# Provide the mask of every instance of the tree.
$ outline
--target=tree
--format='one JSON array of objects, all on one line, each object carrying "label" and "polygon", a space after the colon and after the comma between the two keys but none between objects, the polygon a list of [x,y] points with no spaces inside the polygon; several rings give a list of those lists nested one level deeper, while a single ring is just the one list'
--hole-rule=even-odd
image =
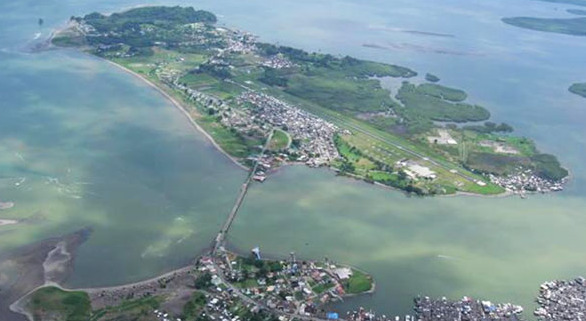
[{"label": "tree", "polygon": [[206,272],[198,277],[195,281],[194,284],[195,288],[200,289],[204,289],[210,286],[211,284],[212,275],[208,272]]}]

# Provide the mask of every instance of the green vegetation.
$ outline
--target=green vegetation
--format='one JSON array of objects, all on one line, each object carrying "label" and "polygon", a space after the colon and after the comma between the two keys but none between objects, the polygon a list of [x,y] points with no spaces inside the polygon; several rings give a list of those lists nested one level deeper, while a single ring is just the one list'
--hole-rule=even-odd
[{"label": "green vegetation", "polygon": [[366,292],[372,289],[373,283],[372,277],[358,270],[352,269],[352,276],[347,281],[343,282],[344,287],[347,293],[352,294],[361,293]]},{"label": "green vegetation", "polygon": [[561,165],[555,156],[547,154],[537,154],[531,157],[531,159],[534,164],[536,172],[539,176],[552,180],[560,180],[565,177],[569,175],[569,172],[565,169],[561,167]]},{"label": "green vegetation", "polygon": [[[425,84],[417,86],[404,81],[396,97],[406,106],[397,111],[404,116],[411,123],[413,131],[430,130],[432,121],[464,122],[473,121],[481,121],[489,118],[490,114],[486,109],[480,106],[461,103],[451,103],[455,100],[466,99],[465,93],[457,90],[433,84]],[[424,124],[421,128],[414,127],[417,124]]]},{"label": "green vegetation", "polygon": [[522,17],[514,17],[512,18],[503,18],[502,21],[506,23],[517,27],[539,31],[557,33],[578,36],[586,36],[586,18],[572,18],[568,19],[558,18],[544,18]]},{"label": "green vegetation", "polygon": [[31,296],[27,308],[33,316],[33,320],[43,320],[48,315],[64,321],[86,321],[90,318],[91,312],[91,305],[89,297],[87,293],[79,291],[65,291],[55,287],[45,287],[37,290]]},{"label": "green vegetation", "polygon": [[[472,191],[487,194],[499,193],[502,189],[492,184],[481,186],[476,182],[487,180],[477,172],[509,172],[517,159],[535,168],[541,161],[540,172],[553,177],[563,172],[555,173],[555,163],[543,158],[531,159],[537,152],[532,144],[526,144],[505,135],[514,129],[509,125],[487,122],[482,125],[464,125],[461,130],[448,126],[454,135],[465,137],[459,145],[430,144],[427,138],[437,127],[434,121],[457,122],[482,121],[490,118],[490,113],[483,107],[466,103],[467,95],[464,91],[436,84],[440,77],[427,73],[428,84],[415,85],[405,81],[396,94],[384,89],[377,77],[414,77],[417,73],[405,67],[319,53],[310,53],[294,48],[255,42],[245,34],[214,26],[215,18],[212,14],[188,8],[147,7],[108,16],[95,13],[75,19],[81,26],[58,34],[54,41],[67,45],[89,44],[88,51],[124,66],[144,76],[170,95],[183,102],[186,110],[223,150],[242,161],[257,152],[266,139],[266,130],[258,119],[253,121],[256,126],[249,126],[247,115],[254,106],[237,98],[247,89],[268,94],[314,114],[350,132],[335,137],[335,143],[343,158],[330,164],[345,174],[419,194],[446,194],[458,191]],[[290,146],[297,149],[301,140],[289,137],[284,126],[275,132],[268,148],[274,152]],[[433,179],[415,178],[397,163],[402,160],[426,167],[438,176]],[[481,140],[502,142],[502,146],[481,146]],[[519,154],[498,152],[498,147],[518,149]],[[240,41],[244,51],[230,49],[228,44]],[[90,30],[84,37],[74,30]],[[89,25],[103,32],[92,32]],[[296,153],[292,153],[289,158],[296,159]]]},{"label": "green vegetation", "polygon": [[92,316],[88,321],[110,321],[127,320],[146,321],[152,319],[152,310],[158,309],[163,299],[163,297],[153,296],[137,299],[129,299],[116,306],[109,307],[94,311]]},{"label": "green vegetation", "polygon": [[109,307],[94,311],[89,321],[114,321],[123,320],[150,321],[152,317],[152,311],[159,308],[163,298],[156,296],[149,296],[149,297],[138,299],[129,299],[116,306]]},{"label": "green vegetation", "polygon": [[219,123],[215,116],[204,116],[197,120],[202,127],[202,128],[213,137],[215,142],[227,153],[232,156],[240,158],[244,158],[253,153],[259,150],[259,148],[263,143],[264,138],[260,137],[247,137],[239,133],[233,128],[228,128]]},{"label": "green vegetation", "polygon": [[440,78],[435,75],[431,74],[432,73],[428,73],[425,75],[425,79],[430,82],[435,83],[440,81]]},{"label": "green vegetation", "polygon": [[473,131],[480,133],[484,133],[488,134],[493,133],[510,133],[514,131],[513,127],[509,125],[506,123],[497,124],[492,122],[486,122],[482,125],[469,125],[463,126],[463,129]]},{"label": "green vegetation", "polygon": [[[218,20],[212,13],[201,10],[197,11],[192,7],[178,7],[149,6],[132,9],[121,13],[116,13],[106,16],[96,12],[84,16],[82,19],[92,26],[99,32],[104,33],[112,32],[121,33],[134,33],[141,28],[141,24],[146,24],[168,28],[173,25],[182,24],[199,23],[214,23]],[[173,36],[169,35],[163,40],[167,40]]]},{"label": "green vegetation", "polygon": [[189,321],[196,320],[199,316],[203,310],[207,302],[205,295],[201,292],[197,291],[192,294],[192,295],[189,301],[184,305],[183,309],[183,313],[182,320]]},{"label": "green vegetation", "polygon": [[581,96],[585,98],[586,98],[586,83],[576,83],[571,86],[570,85],[569,91],[573,93]]},{"label": "green vegetation", "polygon": [[271,140],[269,143],[268,148],[271,150],[280,150],[284,149],[288,147],[290,143],[290,139],[288,134],[285,132],[279,129],[275,129]]},{"label": "green vegetation", "polygon": [[290,94],[316,103],[325,107],[343,112],[374,112],[387,110],[395,104],[392,100],[388,91],[381,88],[380,82],[376,80],[347,78],[344,76],[329,72],[323,69],[318,69],[310,75],[297,74],[289,78],[288,85],[285,91]]},{"label": "green vegetation", "polygon": [[449,101],[454,102],[459,102],[463,101],[467,99],[467,95],[464,91],[435,84],[421,84],[417,88],[421,93],[438,98]]},{"label": "green vegetation", "polygon": [[586,10],[574,9],[567,9],[567,12],[572,14],[579,15],[586,15]]}]

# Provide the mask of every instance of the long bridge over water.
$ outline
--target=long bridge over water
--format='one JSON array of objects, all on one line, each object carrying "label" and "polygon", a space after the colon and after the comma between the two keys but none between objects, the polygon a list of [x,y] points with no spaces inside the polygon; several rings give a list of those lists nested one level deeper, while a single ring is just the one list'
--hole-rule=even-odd
[{"label": "long bridge over water", "polygon": [[254,162],[254,164],[241,187],[238,195],[234,205],[230,213],[219,232],[216,236],[211,253],[211,255],[217,254],[218,250],[224,245],[227,234],[232,224],[235,219],[237,214],[248,191],[250,185],[258,167],[259,160],[264,154],[273,136],[274,130],[272,130],[269,135],[260,153]]}]

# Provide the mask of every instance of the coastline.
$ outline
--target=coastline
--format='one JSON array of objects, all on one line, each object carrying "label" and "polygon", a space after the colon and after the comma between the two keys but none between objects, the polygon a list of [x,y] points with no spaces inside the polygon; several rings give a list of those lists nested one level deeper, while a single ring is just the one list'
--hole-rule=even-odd
[{"label": "coastline", "polygon": [[189,122],[191,126],[204,135],[204,136],[218,151],[224,155],[229,159],[242,170],[249,171],[250,169],[245,166],[238,161],[238,159],[230,155],[214,140],[212,136],[203,129],[193,118],[189,113],[182,103],[178,101],[170,95],[163,89],[158,86],[146,78],[139,74],[129,69],[110,60],[93,55],[92,56],[100,59],[139,79],[162,95],[165,98],[172,103],[172,105],[178,109]]}]

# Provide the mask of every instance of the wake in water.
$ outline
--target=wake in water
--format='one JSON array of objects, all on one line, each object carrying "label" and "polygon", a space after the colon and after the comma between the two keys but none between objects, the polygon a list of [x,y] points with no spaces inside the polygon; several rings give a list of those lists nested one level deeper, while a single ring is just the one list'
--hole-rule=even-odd
[{"label": "wake in water", "polygon": [[441,259],[450,260],[461,260],[461,259],[456,257],[444,255],[439,254],[438,253],[437,258]]},{"label": "wake in water", "polygon": [[59,178],[53,177],[46,177],[46,184],[50,185],[54,185],[59,193],[71,198],[78,199],[83,198],[83,190],[81,186],[91,184],[86,182],[82,182],[64,183],[59,180]]}]

